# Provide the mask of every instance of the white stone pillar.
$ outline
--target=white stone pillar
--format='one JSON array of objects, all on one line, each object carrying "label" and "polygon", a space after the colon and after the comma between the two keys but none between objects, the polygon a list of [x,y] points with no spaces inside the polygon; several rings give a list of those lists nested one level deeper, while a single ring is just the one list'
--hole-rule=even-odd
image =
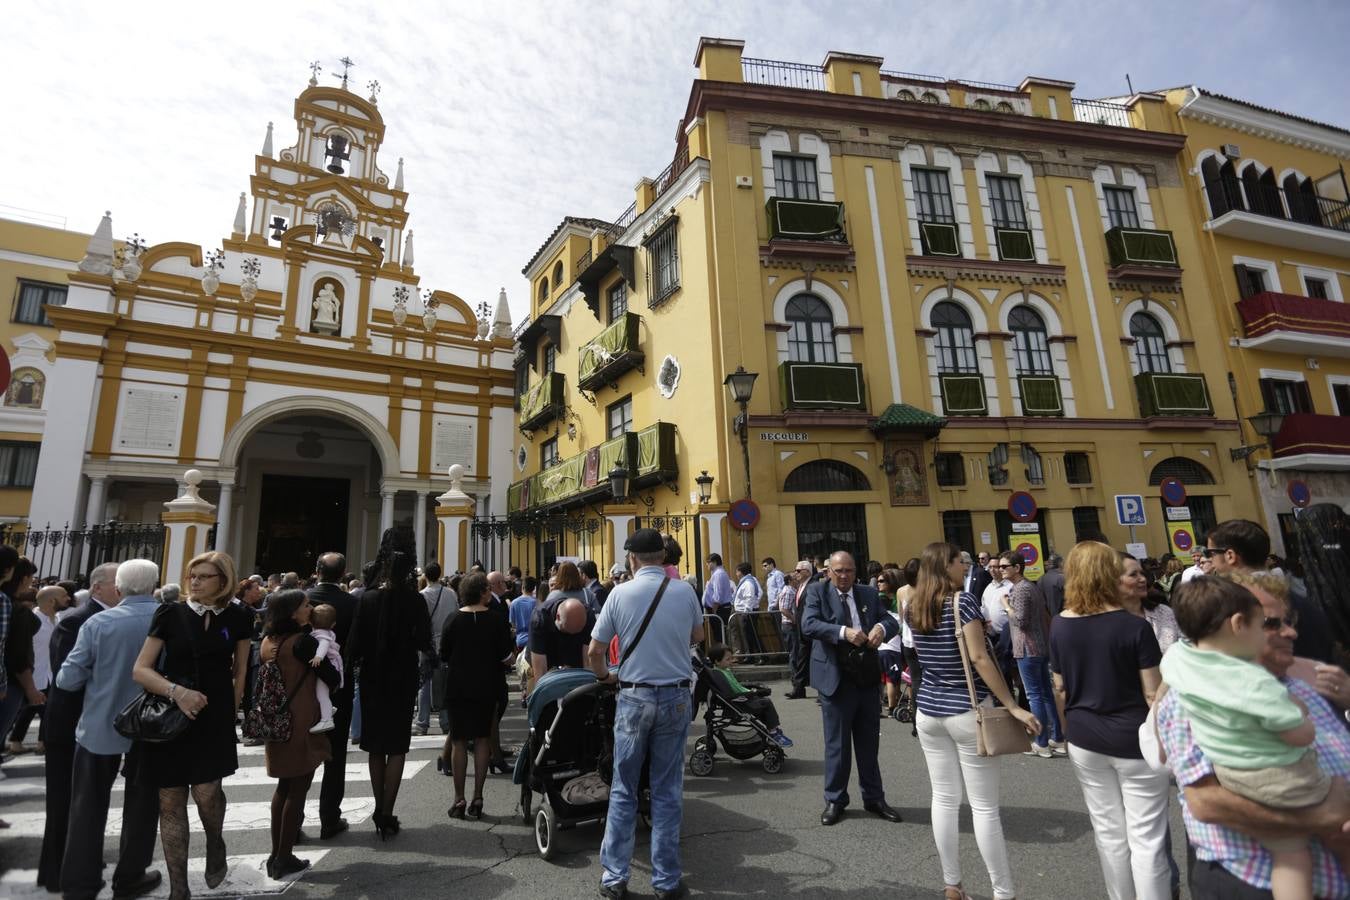
[{"label": "white stone pillar", "polygon": [[418,490],[415,500],[414,527],[418,565],[423,565],[428,561],[426,541],[427,496],[426,492]]},{"label": "white stone pillar", "polygon": [[626,559],[625,543],[630,534],[630,526],[636,517],[632,514],[608,514],[604,517],[613,527],[613,554],[610,566],[622,562]]},{"label": "white stone pillar", "polygon": [[160,583],[176,582],[187,588],[187,563],[205,550],[207,533],[215,520],[215,506],[199,497],[197,486],[203,478],[201,471],[190,469],[184,473],[182,493],[178,498],[164,504],[166,510],[160,517],[166,528],[166,543]]},{"label": "white stone pillar", "polygon": [[233,523],[232,511],[234,484],[222,483],[219,487],[220,492],[217,513],[216,527],[215,550],[226,553],[231,553],[231,530]]},{"label": "white stone pillar", "polygon": [[474,517],[475,507],[473,499],[463,492],[461,485],[464,469],[463,465],[455,464],[448,469],[451,483],[449,490],[436,498],[437,503],[436,514],[439,527],[438,555],[444,574],[449,575],[464,569],[468,552],[468,526]]},{"label": "white stone pillar", "polygon": [[396,491],[387,489],[382,486],[381,491],[380,536],[382,541],[385,532],[393,525],[394,505]]},{"label": "white stone pillar", "polygon": [[[722,512],[709,512],[702,515],[703,521],[707,523],[708,529],[708,547],[705,555],[716,552],[719,556],[723,556],[722,533],[722,523],[728,513]],[[704,561],[699,559],[698,563],[701,567]]]},{"label": "white stone pillar", "polygon": [[106,494],[106,476],[91,476],[89,492],[87,497],[85,521],[86,526],[92,526],[100,524],[105,510]]}]

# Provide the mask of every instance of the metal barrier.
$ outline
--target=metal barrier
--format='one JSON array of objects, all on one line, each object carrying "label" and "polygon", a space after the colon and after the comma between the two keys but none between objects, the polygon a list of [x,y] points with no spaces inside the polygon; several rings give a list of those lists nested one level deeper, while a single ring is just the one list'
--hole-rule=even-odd
[{"label": "metal barrier", "polygon": [[754,665],[787,662],[787,650],[783,645],[780,629],[781,613],[777,610],[748,612],[733,612],[727,624],[727,632],[737,656],[742,662]]}]

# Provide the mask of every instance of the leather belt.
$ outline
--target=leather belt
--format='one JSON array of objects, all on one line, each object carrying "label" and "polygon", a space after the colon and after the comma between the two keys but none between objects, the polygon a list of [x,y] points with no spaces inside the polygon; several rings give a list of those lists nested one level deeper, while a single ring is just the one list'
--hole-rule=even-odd
[{"label": "leather belt", "polygon": [[639,683],[620,681],[618,686],[623,689],[636,688],[653,689],[669,687],[682,688],[688,688],[691,684],[690,680],[683,680],[676,683],[659,685],[646,683]]}]

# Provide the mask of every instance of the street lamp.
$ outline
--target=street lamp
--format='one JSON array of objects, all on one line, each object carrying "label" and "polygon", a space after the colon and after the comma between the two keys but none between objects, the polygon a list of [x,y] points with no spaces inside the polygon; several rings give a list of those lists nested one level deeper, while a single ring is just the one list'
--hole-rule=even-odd
[{"label": "street lamp", "polygon": [[697,486],[699,505],[695,511],[695,525],[694,529],[695,541],[695,552],[699,559],[694,569],[698,583],[698,590],[701,596],[703,588],[702,565],[702,507],[711,501],[714,478],[706,470],[702,470],[700,475],[694,479]]},{"label": "street lamp", "polygon": [[757,378],[757,373],[748,372],[739,364],[736,371],[727,375],[723,385],[728,387],[733,401],[739,405],[740,412],[734,423],[734,430],[739,436],[742,449],[746,483],[745,498],[752,497],[748,448],[748,404],[752,395],[754,383]]},{"label": "street lamp", "polygon": [[1279,433],[1285,418],[1284,414],[1265,410],[1247,418],[1256,434],[1266,439],[1265,442],[1230,449],[1230,456],[1233,461],[1239,461],[1249,457],[1258,450],[1267,448],[1271,439]]},{"label": "street lamp", "polygon": [[694,479],[696,483],[700,505],[706,504],[710,502],[712,493],[712,486],[714,478],[708,474],[707,470],[702,470],[701,474]]},{"label": "street lamp", "polygon": [[613,500],[620,501],[626,499],[628,495],[629,471],[621,465],[617,465],[607,474]]}]

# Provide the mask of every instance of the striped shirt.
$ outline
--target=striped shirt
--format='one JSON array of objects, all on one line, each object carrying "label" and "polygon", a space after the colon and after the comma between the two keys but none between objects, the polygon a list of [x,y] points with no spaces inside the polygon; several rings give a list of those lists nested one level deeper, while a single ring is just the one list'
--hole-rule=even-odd
[{"label": "striped shirt", "polygon": [[[1201,822],[1193,817],[1186,802],[1185,787],[1215,774],[1212,764],[1196,743],[1177,691],[1169,691],[1159,703],[1156,712],[1158,732],[1170,767],[1181,790],[1181,804],[1187,834],[1200,860],[1217,862],[1248,885],[1270,891],[1273,863],[1270,852],[1253,837],[1229,827]],[[1320,767],[1329,777],[1350,777],[1350,737],[1329,704],[1308,685],[1297,679],[1287,678],[1281,680],[1292,695],[1304,703],[1315,726],[1316,736],[1315,746]],[[1350,897],[1350,879],[1320,841],[1313,839],[1308,842],[1312,850],[1314,895],[1318,897]]]},{"label": "striped shirt", "polygon": [[[956,640],[952,602],[944,601],[940,624],[934,631],[925,634],[915,630],[913,634],[914,647],[922,670],[922,678],[917,695],[917,705],[919,710],[930,716],[945,717],[963,714],[971,709],[970,696]],[[984,622],[984,615],[980,604],[972,594],[963,591],[958,595],[961,625],[974,621]],[[977,702],[981,702],[991,694],[977,672],[972,671],[975,683]]]}]

